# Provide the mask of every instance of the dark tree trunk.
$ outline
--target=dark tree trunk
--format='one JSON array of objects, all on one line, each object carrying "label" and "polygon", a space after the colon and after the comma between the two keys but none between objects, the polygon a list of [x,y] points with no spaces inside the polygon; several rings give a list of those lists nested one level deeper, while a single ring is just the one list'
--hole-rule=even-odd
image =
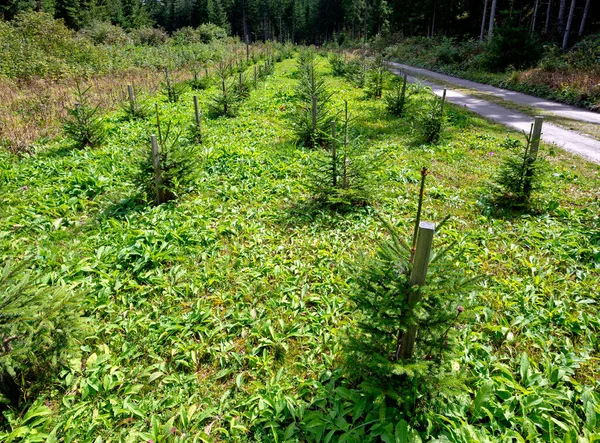
[{"label": "dark tree trunk", "polygon": [[572,24],[575,9],[576,1],[577,0],[571,0],[571,3],[567,22],[566,27],[563,38],[562,49],[564,50],[567,48],[570,31]]},{"label": "dark tree trunk", "polygon": [[532,37],[535,31],[538,12],[539,0],[535,0],[532,23],[531,29],[531,33]]},{"label": "dark tree trunk", "polygon": [[479,40],[483,42],[485,30],[485,23],[487,15],[488,1],[489,0],[485,0],[483,14],[481,24],[480,36]]},{"label": "dark tree trunk", "polygon": [[557,27],[560,36],[564,36],[565,26],[565,18],[566,4],[566,0],[560,0]]},{"label": "dark tree trunk", "polygon": [[497,0],[492,0],[491,10],[490,15],[488,33],[488,38],[491,39],[493,35],[493,31],[495,18],[495,14],[496,10]]},{"label": "dark tree trunk", "polygon": [[584,32],[586,19],[588,14],[591,1],[592,0],[587,0],[584,9],[578,34],[579,37],[582,37]]},{"label": "dark tree trunk", "polygon": [[548,35],[550,22],[551,10],[552,0],[548,0],[548,4],[546,12],[546,19],[544,31],[544,34]]}]

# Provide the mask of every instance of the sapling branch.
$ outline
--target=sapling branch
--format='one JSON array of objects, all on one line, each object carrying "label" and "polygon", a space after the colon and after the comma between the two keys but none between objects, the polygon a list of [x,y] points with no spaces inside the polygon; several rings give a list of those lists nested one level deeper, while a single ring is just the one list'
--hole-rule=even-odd
[{"label": "sapling branch", "polygon": [[425,166],[421,170],[421,178],[419,194],[417,213],[416,217],[415,224],[412,241],[410,260],[411,264],[413,262],[416,249],[418,233],[421,217],[423,199],[425,184],[426,177],[428,174],[428,170]]}]

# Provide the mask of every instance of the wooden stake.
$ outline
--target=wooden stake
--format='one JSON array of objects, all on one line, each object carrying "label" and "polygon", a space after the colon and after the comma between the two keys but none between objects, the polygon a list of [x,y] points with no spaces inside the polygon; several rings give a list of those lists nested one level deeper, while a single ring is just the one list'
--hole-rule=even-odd
[{"label": "wooden stake", "polygon": [[333,187],[337,187],[337,170],[336,165],[337,161],[336,142],[336,123],[333,119],[331,122],[331,130],[332,138],[331,145],[332,165]]},{"label": "wooden stake", "polygon": [[316,88],[314,70],[314,66],[311,70],[311,98],[312,104],[311,102],[312,122],[312,130],[314,135],[316,134],[317,126],[317,98],[315,92]]},{"label": "wooden stake", "polygon": [[428,173],[428,169],[424,166],[421,170],[421,179],[419,195],[417,213],[415,223],[410,260],[412,263],[415,255],[417,243],[418,231],[420,224],[424,191],[425,184],[425,180]]},{"label": "wooden stake", "polygon": [[312,128],[313,134],[315,134],[317,129],[317,98],[313,93],[312,98],[312,104],[311,108],[312,118]]},{"label": "wooden stake", "polygon": [[155,103],[156,116],[158,135],[158,137],[161,144],[163,143],[163,141],[161,129],[159,114],[159,108],[158,103]]},{"label": "wooden stake", "polygon": [[348,188],[347,171],[347,156],[348,134],[348,104],[347,100],[344,100],[345,105],[344,128],[344,145],[343,150],[344,148],[343,157],[343,171],[342,178],[343,182],[342,184],[343,188]]},{"label": "wooden stake", "polygon": [[401,97],[402,108],[400,114],[401,115],[402,115],[404,110],[406,93],[407,85],[407,75],[408,74],[404,73],[403,78],[403,84],[402,88]]},{"label": "wooden stake", "polygon": [[193,96],[194,107],[196,123],[198,130],[199,134],[201,131],[201,118],[199,108],[198,100],[198,96]]},{"label": "wooden stake", "polygon": [[530,158],[533,161],[535,161],[537,157],[542,131],[543,121],[544,123],[544,117],[540,116],[536,116],[534,121],[534,125],[531,139]]},{"label": "wooden stake", "polygon": [[[431,251],[433,236],[435,229],[435,224],[430,222],[420,222],[418,232],[418,238],[414,260],[413,267],[410,278],[410,287],[416,286],[421,287],[425,285]],[[413,324],[409,325],[406,332],[400,335],[396,352],[396,358],[408,359],[412,358],[418,327],[412,318]],[[420,288],[408,294],[408,302],[410,311],[409,318],[413,316],[413,310],[415,305],[422,300],[422,294]]]},{"label": "wooden stake", "polygon": [[536,116],[535,119],[529,142],[529,149],[527,163],[527,167],[525,173],[525,177],[523,185],[523,189],[524,195],[528,198],[532,189],[533,172],[534,170],[533,165],[536,161],[542,132],[542,128],[544,117],[540,116]]},{"label": "wooden stake", "polygon": [[443,116],[444,108],[445,103],[446,99],[447,90],[445,89],[444,88],[441,103],[441,108],[440,115]]},{"label": "wooden stake", "polygon": [[173,92],[171,86],[168,68],[165,68],[165,73],[166,81],[168,96],[169,101],[174,101],[174,98],[172,92]]},{"label": "wooden stake", "polygon": [[156,194],[156,203],[161,205],[164,201],[164,197],[162,177],[160,162],[160,158],[159,147],[157,140],[156,135],[152,134],[151,137],[153,162],[155,178]]},{"label": "wooden stake", "polygon": [[132,84],[127,86],[128,90],[128,93],[131,110],[133,112],[137,111],[136,110],[135,96]]}]

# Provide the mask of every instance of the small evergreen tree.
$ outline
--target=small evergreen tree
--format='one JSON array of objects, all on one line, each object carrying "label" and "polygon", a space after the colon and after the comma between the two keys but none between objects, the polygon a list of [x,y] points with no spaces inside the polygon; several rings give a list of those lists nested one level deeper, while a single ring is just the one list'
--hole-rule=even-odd
[{"label": "small evergreen tree", "polygon": [[299,81],[297,86],[295,95],[298,106],[297,112],[294,116],[294,121],[295,131],[300,142],[309,147],[323,146],[327,144],[330,125],[331,120],[330,116],[329,105],[332,94],[328,91],[325,83],[316,71],[316,61],[315,54],[308,50],[302,52],[298,60],[298,69]]},{"label": "small evergreen tree", "polygon": [[159,188],[164,202],[171,201],[191,190],[194,179],[194,173],[197,169],[198,163],[195,146],[182,139],[181,134],[172,134],[170,124],[168,125],[164,134],[162,133],[159,122],[159,134],[158,138],[159,150],[159,164],[161,175],[161,187],[157,188],[153,154],[151,149],[145,148],[139,161],[138,172],[134,180],[138,188],[147,195],[149,200],[158,202]]},{"label": "small evergreen tree", "polygon": [[374,177],[371,173],[380,162],[367,156],[358,140],[349,138],[349,126],[350,120],[346,103],[341,137],[335,134],[335,122],[332,121],[332,133],[327,149],[318,151],[311,167],[310,178],[307,186],[316,198],[322,202],[335,208],[347,207],[351,205],[365,205],[370,199],[375,186]]},{"label": "small evergreen tree", "polygon": [[425,143],[436,143],[440,140],[445,120],[444,114],[445,96],[441,99],[434,95],[434,96],[422,100],[420,109],[417,111],[415,120],[416,130],[421,141]]},{"label": "small evergreen tree", "polygon": [[532,193],[540,188],[545,174],[546,164],[536,156],[533,156],[531,151],[532,145],[532,133],[530,133],[525,144],[516,139],[507,137],[501,146],[509,151],[503,160],[492,184],[492,191],[495,202],[498,205],[518,208],[519,207],[523,208],[529,205]]},{"label": "small evergreen tree", "polygon": [[395,77],[393,84],[393,89],[385,96],[386,106],[387,110],[393,115],[398,117],[402,117],[405,111],[407,104],[407,80],[406,75],[402,79]]},{"label": "small evergreen tree", "polygon": [[240,101],[248,98],[250,94],[251,88],[251,83],[244,78],[243,72],[239,72],[238,77],[238,81],[234,85],[234,91]]},{"label": "small evergreen tree", "polygon": [[[408,417],[418,413],[418,401],[423,403],[443,391],[460,385],[460,377],[455,373],[450,376],[451,368],[448,357],[455,351],[453,345],[458,323],[464,310],[460,302],[474,280],[466,278],[466,272],[456,265],[457,256],[450,253],[454,250],[449,246],[431,259],[426,285],[419,288],[422,298],[415,304],[410,302],[410,296],[417,288],[410,286],[417,232],[413,236],[412,245],[404,241],[394,226],[382,220],[389,235],[388,240],[378,242],[376,255],[365,260],[355,273],[356,277],[352,298],[356,310],[357,327],[351,330],[347,345],[348,355],[348,370],[366,390],[393,398]],[[401,345],[408,328],[413,325],[419,325],[412,359],[403,359]],[[421,191],[417,221],[423,204]],[[445,220],[436,227],[436,232],[443,226]]]},{"label": "small evergreen tree", "polygon": [[73,108],[68,109],[68,117],[64,124],[63,128],[66,135],[71,138],[77,148],[81,149],[87,147],[96,147],[100,145],[104,142],[106,136],[106,132],[103,120],[99,115],[99,105],[92,106],[89,99],[89,93],[91,86],[84,89],[77,82],[75,94],[77,100]]},{"label": "small evergreen tree", "polygon": [[187,84],[182,82],[178,83],[173,81],[170,75],[169,69],[165,67],[165,80],[163,83],[163,90],[168,102],[174,103],[178,102],[180,98],[185,92],[187,88]]},{"label": "small evergreen tree", "polygon": [[377,56],[370,65],[368,71],[366,72],[365,91],[368,97],[378,99],[382,97],[384,86],[384,82],[387,71],[385,61],[382,56]]},{"label": "small evergreen tree", "polygon": [[79,307],[76,303],[72,292],[67,288],[51,287],[39,282],[34,273],[26,269],[29,263],[8,261],[0,270],[0,393],[13,406],[18,406],[20,401],[32,397],[52,379],[60,369],[77,350],[77,340],[85,329]]},{"label": "small evergreen tree", "polygon": [[330,52],[329,55],[328,60],[331,66],[333,75],[336,76],[345,77],[347,70],[347,64],[343,57],[338,53],[334,52]]},{"label": "small evergreen tree", "polygon": [[207,68],[204,68],[204,75],[202,75],[203,69],[199,63],[193,63],[191,67],[192,78],[188,82],[189,86],[194,90],[204,90],[209,88],[215,80],[208,74]]},{"label": "small evergreen tree", "polygon": [[232,117],[236,115],[239,97],[235,92],[233,82],[230,80],[232,76],[233,72],[232,66],[222,61],[217,66],[215,73],[219,87],[217,94],[213,97],[209,106],[212,114],[218,116],[225,116]]}]

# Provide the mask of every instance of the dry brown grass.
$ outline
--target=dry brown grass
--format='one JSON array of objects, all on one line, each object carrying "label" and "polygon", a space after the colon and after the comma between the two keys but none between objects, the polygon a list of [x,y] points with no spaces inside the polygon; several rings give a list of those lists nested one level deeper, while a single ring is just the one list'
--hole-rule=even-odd
[{"label": "dry brown grass", "polygon": [[[77,79],[62,80],[38,79],[26,81],[18,81],[3,79],[0,82],[0,144],[10,151],[16,153],[31,150],[32,144],[40,138],[53,138],[60,134],[63,120],[67,113],[67,109],[73,106]],[[132,83],[137,93],[151,94],[156,92],[164,78],[164,73],[156,70],[138,68],[126,71],[93,77],[81,82],[82,87],[90,87],[90,102],[96,104],[104,112],[115,109],[127,98],[127,85]],[[182,69],[171,74],[174,81],[181,81],[190,77],[189,71]]]},{"label": "dry brown grass", "polygon": [[[560,91],[567,88],[574,91],[581,96],[596,97],[600,97],[600,71],[590,72],[548,71],[537,68],[525,71],[519,74],[519,82],[537,85],[541,84]],[[595,107],[600,109],[600,103]]]}]

